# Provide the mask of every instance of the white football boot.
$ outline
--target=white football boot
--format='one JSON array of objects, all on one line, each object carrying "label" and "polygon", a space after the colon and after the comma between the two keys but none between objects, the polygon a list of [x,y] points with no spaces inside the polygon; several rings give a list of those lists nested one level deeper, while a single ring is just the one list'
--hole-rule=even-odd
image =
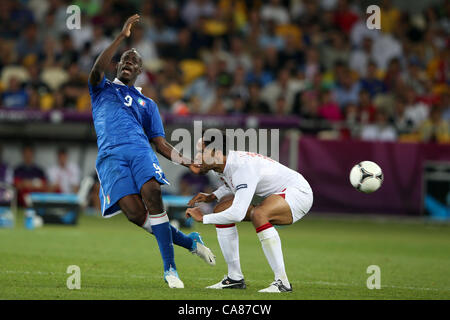
[{"label": "white football boot", "polygon": [[184,288],[184,284],[183,283],[180,279],[176,270],[172,268],[170,268],[170,269],[164,272],[164,278],[165,282],[167,282],[169,286],[169,288]]},{"label": "white football boot", "polygon": [[193,246],[190,252],[197,255],[207,263],[212,266],[215,266],[216,263],[215,256],[209,248],[205,246],[203,241],[201,237],[198,232],[192,232],[187,236],[193,239]]},{"label": "white football boot", "polygon": [[270,286],[264,289],[258,291],[258,292],[265,293],[275,293],[288,292],[292,292],[292,287],[289,283],[289,288],[284,285],[280,279],[273,281]]},{"label": "white football boot", "polygon": [[229,276],[224,276],[223,280],[213,285],[206,287],[208,289],[246,289],[246,285],[244,279],[238,280],[234,280],[228,277]]}]

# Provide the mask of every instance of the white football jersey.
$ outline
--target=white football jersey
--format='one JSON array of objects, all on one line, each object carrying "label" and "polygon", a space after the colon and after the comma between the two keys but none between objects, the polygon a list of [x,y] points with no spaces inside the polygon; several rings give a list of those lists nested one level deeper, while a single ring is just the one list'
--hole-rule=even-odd
[{"label": "white football jersey", "polygon": [[264,197],[281,192],[288,187],[293,187],[308,193],[312,192],[309,184],[301,174],[291,169],[268,157],[255,153],[240,151],[230,151],[227,157],[225,167],[223,173],[214,173],[223,181],[224,185],[217,189],[214,193],[218,199],[228,194],[234,194],[234,198],[232,206],[228,209],[218,213],[206,215],[202,218],[205,224],[225,224],[238,222],[243,220],[254,195]]}]

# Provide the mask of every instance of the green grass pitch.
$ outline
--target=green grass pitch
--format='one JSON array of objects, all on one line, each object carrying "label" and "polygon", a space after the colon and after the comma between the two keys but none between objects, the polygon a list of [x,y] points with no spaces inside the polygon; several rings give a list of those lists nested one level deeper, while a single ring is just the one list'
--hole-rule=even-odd
[{"label": "green grass pitch", "polygon": [[[22,216],[18,218],[14,229],[0,229],[0,299],[210,299],[214,300],[253,299],[450,299],[450,225],[413,222],[387,221],[347,218],[325,218],[313,213],[293,225],[278,229],[282,242],[288,276],[295,292],[287,294],[265,294],[256,292],[269,285],[273,276],[252,225],[246,222],[238,225],[240,240],[241,263],[248,287],[246,290],[209,290],[204,288],[219,281],[227,271],[216,237],[214,226],[197,224],[192,229],[200,232],[205,242],[217,255],[217,266],[211,267],[183,248],[175,247],[176,261],[179,274],[185,285],[185,289],[169,289],[162,279],[162,263],[156,241],[153,237],[130,223],[121,215],[108,219],[83,215],[77,227],[49,225],[32,231],[24,229]],[[81,290],[68,290],[65,282],[69,276],[66,272],[68,265],[78,265],[81,270]],[[369,290],[365,284],[369,276],[366,272],[368,265],[378,265],[381,269],[381,289]]]}]

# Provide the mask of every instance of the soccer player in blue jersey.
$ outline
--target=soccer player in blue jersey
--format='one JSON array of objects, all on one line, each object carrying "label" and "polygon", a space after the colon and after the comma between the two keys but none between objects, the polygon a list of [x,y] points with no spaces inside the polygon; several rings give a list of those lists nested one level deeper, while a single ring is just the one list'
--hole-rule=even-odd
[{"label": "soccer player in blue jersey", "polygon": [[150,141],[155,145],[156,151],[165,157],[190,169],[194,172],[198,172],[196,166],[178,152],[166,140],[162,123],[156,103],[141,93],[140,89],[134,86],[136,78],[142,71],[142,60],[138,52],[133,49],[124,52],[117,66],[117,78],[113,81],[106,80],[104,73],[123,39],[130,37],[132,25],[140,20],[137,14],[128,19],[119,35],[115,39],[98,57],[89,75],[89,90],[91,95],[93,119],[97,136],[98,154],[96,162],[96,168],[100,183],[100,197],[103,217],[110,217],[122,211],[131,222],[143,228],[155,236],[162,256],[164,268],[164,279],[171,288],[183,288],[184,284],[180,279],[176,270],[173,243],[186,248],[199,256],[211,265],[215,265],[215,258],[211,251],[204,244],[199,234],[195,232],[186,235],[169,224],[169,220],[163,206],[160,186],[168,183],[151,146]]}]

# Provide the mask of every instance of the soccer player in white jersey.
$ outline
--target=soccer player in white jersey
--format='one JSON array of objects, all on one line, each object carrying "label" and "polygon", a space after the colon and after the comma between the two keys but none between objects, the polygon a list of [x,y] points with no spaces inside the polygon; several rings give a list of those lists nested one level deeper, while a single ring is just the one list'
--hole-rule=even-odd
[{"label": "soccer player in white jersey", "polygon": [[[306,215],[312,206],[313,198],[312,190],[309,184],[301,174],[268,157],[254,153],[239,151],[227,151],[226,144],[226,137],[224,136],[221,150],[213,148],[213,139],[208,140],[204,137],[197,142],[197,153],[196,160],[201,161],[200,172],[205,173],[211,170],[225,183],[211,194],[200,193],[191,199],[188,205],[192,207],[186,210],[186,216],[190,216],[196,221],[215,225],[219,243],[228,266],[228,275],[220,282],[206,288],[217,289],[233,288],[240,289],[246,289],[243,273],[240,266],[238,233],[235,223],[242,221],[252,221],[268,262],[274,273],[274,281],[266,288],[258,292],[292,292],[285,269],[280,237],[273,225],[291,225]],[[195,203],[215,201],[219,201],[212,214],[204,214],[199,207],[193,207]],[[251,205],[252,199],[255,195],[263,197],[263,201],[257,206]]]}]

